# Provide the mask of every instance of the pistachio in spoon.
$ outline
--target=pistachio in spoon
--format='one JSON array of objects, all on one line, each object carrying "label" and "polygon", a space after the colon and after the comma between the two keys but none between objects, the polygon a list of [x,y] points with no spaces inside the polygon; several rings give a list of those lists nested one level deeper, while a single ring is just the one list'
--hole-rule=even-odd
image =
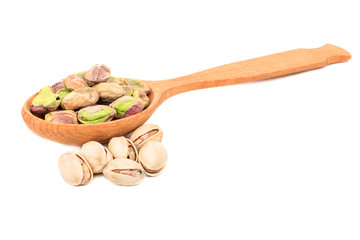
[{"label": "pistachio in spoon", "polygon": [[84,124],[90,124],[107,122],[111,121],[116,114],[116,112],[114,108],[104,105],[92,105],[94,106],[90,106],[80,109],[77,114],[79,121]]},{"label": "pistachio in spoon", "polygon": [[75,112],[72,110],[62,110],[58,111],[54,111],[49,113],[45,115],[45,121],[53,122],[54,123],[73,124],[78,124],[77,116]]},{"label": "pistachio in spoon", "polygon": [[117,113],[116,117],[119,118],[123,118],[136,114],[140,112],[144,109],[145,105],[145,103],[140,99],[130,96],[124,96],[120,98],[119,98],[113,102],[108,106],[114,107]]},{"label": "pistachio in spoon", "polygon": [[57,109],[60,104],[60,98],[55,94],[53,90],[50,86],[46,86],[40,90],[38,95],[33,99],[30,107],[30,111],[34,114],[39,116],[43,116],[48,113]]}]

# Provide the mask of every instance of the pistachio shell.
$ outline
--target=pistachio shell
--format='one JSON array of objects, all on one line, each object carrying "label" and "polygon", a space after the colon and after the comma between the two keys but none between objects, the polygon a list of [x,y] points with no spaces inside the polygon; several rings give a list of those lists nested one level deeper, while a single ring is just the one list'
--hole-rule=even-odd
[{"label": "pistachio shell", "polygon": [[99,93],[95,90],[94,89],[89,87],[84,87],[86,88],[80,88],[69,93],[65,96],[61,102],[61,105],[63,109],[69,110],[73,110],[89,106],[94,104],[98,101],[99,97]]},{"label": "pistachio shell", "polygon": [[113,154],[114,158],[128,158],[135,161],[138,161],[138,153],[136,148],[132,141],[122,136],[123,137],[113,137],[109,142],[108,147],[109,151]]},{"label": "pistachio shell", "polygon": [[144,102],[134,97],[128,96],[124,96],[120,98],[119,98],[110,104],[110,106],[114,108],[117,112],[116,118],[122,118],[130,116],[138,113],[142,111],[143,110],[145,105]]},{"label": "pistachio shell", "polygon": [[128,186],[136,185],[140,183],[142,183],[141,182],[143,178],[142,168],[140,164],[132,160],[124,158],[117,158],[112,161],[104,168],[103,173],[107,179],[114,183],[114,184]]},{"label": "pistachio shell", "polygon": [[54,123],[71,124],[78,124],[76,113],[72,110],[59,110],[61,111],[57,111],[51,112],[45,115],[45,121],[49,121]]},{"label": "pistachio shell", "polygon": [[89,124],[100,123],[111,121],[116,114],[116,112],[114,108],[104,105],[92,105],[94,106],[89,106],[82,109],[78,111],[77,116],[80,122],[85,124]]},{"label": "pistachio shell", "polygon": [[89,86],[92,86],[98,83],[102,82],[106,82],[109,78],[111,76],[111,72],[109,68],[102,64],[97,64],[93,66],[86,72],[85,77],[85,79]]},{"label": "pistachio shell", "polygon": [[162,143],[155,141],[149,141],[143,145],[139,152],[139,160],[146,174],[150,176],[155,176],[161,173],[165,167],[167,163],[168,159],[168,154],[165,148]]},{"label": "pistachio shell", "polygon": [[93,173],[91,168],[87,162],[81,155],[70,152],[67,152],[60,156],[60,157],[58,161],[58,166],[60,173],[62,177],[65,181],[66,182],[71,185],[84,185],[89,183],[93,178]]},{"label": "pistachio shell", "polygon": [[104,83],[95,84],[97,85],[93,86],[94,89],[99,92],[99,94],[101,102],[106,103],[110,103],[119,98],[125,95],[126,93],[122,86],[119,85],[115,83],[103,82]]},{"label": "pistachio shell", "polygon": [[130,139],[134,144],[139,151],[141,148],[146,142],[151,141],[156,141],[161,142],[163,137],[163,132],[161,128],[157,125],[153,124],[146,124],[141,126],[134,131],[130,137]]},{"label": "pistachio shell", "polygon": [[98,173],[102,172],[103,168],[112,160],[113,160],[113,157],[110,151],[100,143],[94,141],[90,141],[82,145],[81,150],[81,154],[87,161],[91,167],[94,173]]}]

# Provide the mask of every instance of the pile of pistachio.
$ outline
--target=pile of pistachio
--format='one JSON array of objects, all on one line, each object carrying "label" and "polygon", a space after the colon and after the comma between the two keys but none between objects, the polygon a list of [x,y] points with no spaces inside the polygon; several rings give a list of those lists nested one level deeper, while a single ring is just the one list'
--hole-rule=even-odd
[{"label": "pile of pistachio", "polygon": [[111,76],[111,72],[109,68],[102,64],[96,64],[87,71],[72,74],[51,86],[47,86],[41,89],[38,95],[33,99],[29,110],[35,115],[48,121],[56,123],[73,124],[78,124],[78,122],[85,124],[101,123],[110,121],[114,118],[124,118],[138,113],[145,109],[149,104],[149,99],[148,95],[150,90],[146,83],[140,80],[124,78],[118,78]]},{"label": "pile of pistachio", "polygon": [[146,124],[135,130],[128,139],[123,136],[119,137],[115,137],[110,140],[107,147],[95,141],[91,141],[86,143],[81,146],[81,153],[67,152],[61,155],[58,161],[58,166],[62,177],[69,185],[84,185],[91,182],[95,173],[103,173],[106,178],[115,184],[127,186],[136,185],[142,182],[144,173],[149,176],[158,176],[164,169],[168,160],[168,154],[162,142],[163,132],[161,128],[154,124]]}]

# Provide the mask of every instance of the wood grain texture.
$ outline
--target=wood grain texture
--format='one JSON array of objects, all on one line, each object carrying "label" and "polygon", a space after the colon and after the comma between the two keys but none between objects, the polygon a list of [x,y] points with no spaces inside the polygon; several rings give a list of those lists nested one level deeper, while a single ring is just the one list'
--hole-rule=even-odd
[{"label": "wood grain texture", "polygon": [[36,134],[46,139],[61,143],[72,145],[80,145],[88,141],[94,140],[104,143],[108,141],[115,136],[122,136],[132,131],[146,122],[157,108],[168,98],[177,94],[189,91],[206,88],[237,84],[276,77],[323,67],[329,64],[348,61],[351,57],[351,54],[341,48],[330,44],[327,44],[319,48],[311,49],[297,49],[252,59],[228,64],[195,73],[185,76],[173,79],[157,81],[146,81],[149,85],[151,89],[149,107],[140,113],[126,118],[98,124],[80,124],[72,125],[47,122],[33,115],[29,111],[32,99],[37,95],[37,93],[30,97],[24,104],[21,113],[24,120],[28,128]]}]

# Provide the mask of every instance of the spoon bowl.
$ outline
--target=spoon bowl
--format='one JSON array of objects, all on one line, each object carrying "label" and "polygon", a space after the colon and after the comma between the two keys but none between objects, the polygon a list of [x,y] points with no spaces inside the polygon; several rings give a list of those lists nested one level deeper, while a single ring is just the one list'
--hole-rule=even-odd
[{"label": "spoon bowl", "polygon": [[145,81],[149,86],[151,90],[149,95],[150,103],[148,107],[140,113],[121,119],[117,119],[109,122],[93,124],[62,124],[49,122],[35,116],[30,111],[30,106],[33,99],[38,93],[30,97],[24,104],[21,111],[21,114],[25,123],[29,129],[39,136],[49,140],[65,144],[74,145],[79,145],[92,140],[103,143],[107,142],[113,137],[126,135],[145,123],[159,106],[168,98],[183,92],[206,88],[237,84],[276,77],[323,67],[329,64],[348,61],[351,57],[350,53],[339,47],[329,44],[327,44],[319,48],[309,49],[297,49],[252,59],[228,64],[206,70],[185,76],[173,79],[158,81]]}]

